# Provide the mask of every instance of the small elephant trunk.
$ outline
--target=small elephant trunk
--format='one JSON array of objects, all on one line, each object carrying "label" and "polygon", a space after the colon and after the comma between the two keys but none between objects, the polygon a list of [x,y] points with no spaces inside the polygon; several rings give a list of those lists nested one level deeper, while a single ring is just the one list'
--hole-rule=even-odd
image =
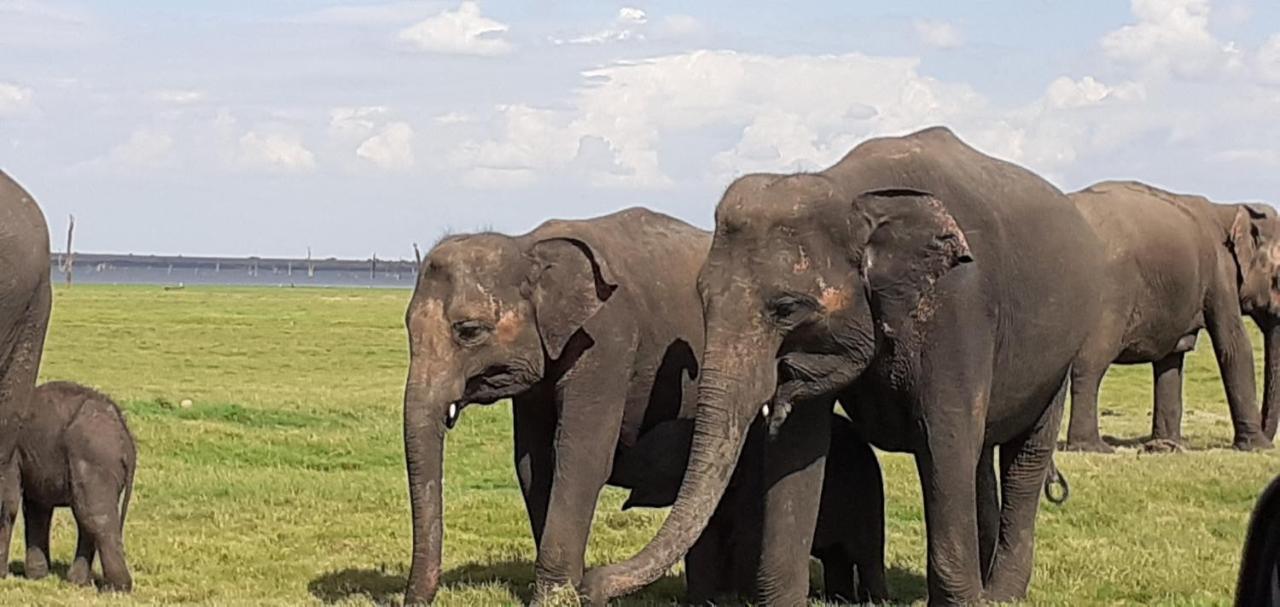
[{"label": "small elephant trunk", "polygon": [[442,562],[443,518],[442,483],[445,430],[444,413],[452,399],[439,394],[439,390],[411,382],[407,387],[404,406],[404,435],[406,459],[412,515],[412,557],[405,598],[406,605],[431,603],[439,587]]}]

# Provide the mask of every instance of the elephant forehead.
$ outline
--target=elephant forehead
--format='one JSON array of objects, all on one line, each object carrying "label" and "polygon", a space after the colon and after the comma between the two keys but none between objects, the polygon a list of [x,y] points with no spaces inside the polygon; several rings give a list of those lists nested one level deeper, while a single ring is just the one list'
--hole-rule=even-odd
[{"label": "elephant forehead", "polygon": [[442,302],[434,298],[424,298],[414,301],[409,318],[409,329],[412,351],[430,354],[439,354],[444,352],[449,340],[449,334],[445,329],[447,325]]}]

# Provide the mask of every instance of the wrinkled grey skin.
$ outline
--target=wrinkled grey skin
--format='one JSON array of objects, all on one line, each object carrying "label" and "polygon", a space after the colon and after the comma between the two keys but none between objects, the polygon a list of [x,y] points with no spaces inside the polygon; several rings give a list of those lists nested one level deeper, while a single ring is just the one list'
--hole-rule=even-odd
[{"label": "wrinkled grey skin", "polygon": [[[584,553],[599,492],[613,474],[615,453],[628,450],[647,429],[672,418],[692,416],[703,341],[701,303],[695,288],[696,275],[710,245],[710,234],[670,217],[642,209],[631,209],[585,221],[549,221],[526,235],[475,234],[447,237],[427,254],[406,316],[411,356],[404,405],[405,446],[413,520],[413,554],[405,602],[430,602],[438,589],[443,528],[441,492],[445,434],[464,405],[513,399],[516,468],[538,551],[535,567],[538,595],[555,586],[576,584],[582,575]],[[716,567],[717,555],[695,547],[685,562],[693,573]]]},{"label": "wrinkled grey skin", "polygon": [[126,592],[132,590],[132,580],[125,560],[123,534],[136,466],[136,445],[119,407],[107,395],[71,382],[49,382],[36,389],[32,398],[33,414],[25,425],[8,478],[17,478],[4,488],[5,516],[0,517],[0,562],[8,563],[8,552],[19,501],[22,505],[26,542],[25,573],[31,580],[46,577],[50,564],[50,528],[54,507],[71,507],[78,527],[78,540],[75,557],[68,573],[68,581],[80,585],[91,585],[94,555],[101,557],[104,589]]},{"label": "wrinkled grey skin", "polygon": [[[690,463],[673,509],[651,544],[629,561],[587,572],[580,589],[594,603],[629,592],[657,579],[700,535],[726,486],[749,425],[776,390],[765,469],[765,512],[758,584],[760,601],[772,605],[802,605],[809,579],[804,564],[818,511],[832,402],[841,402],[862,439],[884,449],[914,453],[922,483],[927,534],[929,600],[933,605],[1013,600],[1025,596],[1031,577],[1037,502],[1053,454],[1069,368],[1098,312],[1091,279],[1100,264],[1098,239],[1063,193],[1025,169],[980,154],[945,129],[933,128],[903,137],[879,138],[861,144],[836,165],[817,174],[747,175],[730,185],[717,208],[713,246],[699,277],[707,334]],[[979,466],[993,472],[992,447],[1000,446],[1000,503],[993,517]],[[980,540],[979,521],[997,520],[998,537]],[[991,566],[981,566],[985,549],[992,549]]]},{"label": "wrinkled grey skin", "polygon": [[1268,205],[1215,204],[1200,196],[1179,195],[1136,182],[1102,182],[1069,196],[1105,244],[1106,269],[1098,278],[1104,310],[1072,370],[1072,402],[1067,449],[1102,452],[1114,450],[1099,435],[1097,411],[1098,387],[1109,365],[1151,363],[1156,386],[1151,445],[1167,447],[1181,443],[1183,358],[1194,347],[1199,331],[1206,328],[1216,354],[1234,425],[1234,447],[1243,450],[1270,448],[1277,414],[1274,394],[1268,394],[1266,404],[1270,427],[1266,433],[1256,404],[1253,353],[1241,316],[1242,311],[1253,316],[1263,331],[1269,353],[1266,386],[1274,393],[1280,372],[1273,349],[1280,348],[1280,291],[1276,290],[1280,273],[1280,223]]},{"label": "wrinkled grey skin", "polygon": [[1252,515],[1243,551],[1243,555],[1238,578],[1235,603],[1236,607],[1256,607],[1280,605],[1280,476],[1272,481],[1259,498]]},{"label": "wrinkled grey skin", "polygon": [[[43,215],[32,197],[6,174],[0,170],[0,487],[11,484],[7,471],[11,470],[23,419],[28,415],[30,402],[40,364],[51,305],[49,274],[50,264],[48,230]],[[0,512],[0,518],[14,515],[10,512]]]},{"label": "wrinkled grey skin", "polygon": [[[820,508],[811,553],[823,563],[825,599],[835,602],[878,602],[888,600],[884,563],[884,507],[883,478],[874,452],[858,439],[849,419],[832,415],[832,447],[826,463]],[[759,504],[747,501],[760,495],[758,474],[763,468],[763,428],[756,423],[719,509],[725,513],[718,529],[708,529],[700,541],[717,541],[706,536],[718,532],[724,547],[721,552],[728,555],[715,581],[689,580],[690,587],[714,588],[713,597],[731,593],[743,598],[751,597],[759,546]],[[615,464],[615,476],[622,487],[635,487],[623,507],[669,507],[675,500],[687,465],[693,430],[693,419],[678,419],[660,424],[644,434],[634,448]],[[757,478],[744,478],[750,469],[756,471]]]}]

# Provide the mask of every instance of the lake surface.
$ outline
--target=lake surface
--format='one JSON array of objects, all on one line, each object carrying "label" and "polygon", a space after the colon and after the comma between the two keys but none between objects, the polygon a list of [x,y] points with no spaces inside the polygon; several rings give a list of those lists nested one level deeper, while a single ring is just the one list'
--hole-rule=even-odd
[{"label": "lake surface", "polygon": [[[198,285],[288,287],[413,288],[416,280],[416,267],[404,264],[384,264],[388,269],[379,268],[371,273],[367,266],[362,269],[325,267],[318,262],[309,273],[305,262],[287,264],[265,263],[247,266],[242,259],[233,264],[176,264],[154,265],[81,262],[76,260],[73,276],[74,284],[145,285],[181,286]],[[66,279],[55,258],[51,268],[51,276],[55,284],[64,284]]]}]

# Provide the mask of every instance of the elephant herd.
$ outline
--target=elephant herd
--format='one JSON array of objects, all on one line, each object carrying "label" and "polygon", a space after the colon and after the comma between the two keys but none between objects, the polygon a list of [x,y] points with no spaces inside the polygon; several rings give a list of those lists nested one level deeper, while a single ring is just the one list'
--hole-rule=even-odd
[{"label": "elephant herd", "polygon": [[[1239,450],[1270,449],[1280,411],[1280,219],[1267,204],[1219,204],[1133,182],[1104,182],[1068,196],[1028,170],[977,152],[943,127],[905,135],[867,140],[827,170],[811,173],[746,175],[730,183],[717,206],[712,235],[657,212],[635,208],[592,219],[548,222],[522,236],[482,233],[447,236],[426,255],[406,319],[412,358],[405,391],[404,430],[413,526],[413,551],[405,602],[431,602],[439,587],[444,533],[441,495],[445,435],[470,405],[512,400],[516,469],[536,544],[536,597],[568,586],[596,605],[654,582],[683,556],[690,603],[737,596],[769,604],[802,605],[808,597],[810,555],[822,559],[827,599],[856,601],[885,600],[883,480],[872,448],[914,454],[923,490],[929,600],[936,605],[1025,598],[1031,578],[1038,497],[1051,471],[1066,395],[1072,396],[1067,448],[1109,452],[1098,431],[1097,400],[1100,381],[1111,364],[1152,363],[1157,390],[1150,449],[1180,447],[1182,358],[1205,328],[1221,369]],[[656,536],[635,557],[587,571],[584,556],[598,495],[606,483],[632,490],[626,506],[672,506]],[[1252,316],[1266,338],[1265,404],[1256,404],[1252,351],[1241,316]]]},{"label": "elephant herd", "polygon": [[[515,467],[537,549],[535,576],[538,599],[567,587],[594,605],[632,592],[658,579],[683,557],[689,602],[747,598],[766,604],[799,605],[809,600],[809,557],[822,560],[827,599],[862,602],[890,599],[884,571],[885,517],[882,471],[872,448],[913,454],[923,491],[929,603],[958,604],[1023,599],[1031,582],[1038,497],[1051,473],[1067,395],[1072,396],[1067,448],[1109,452],[1098,431],[1099,382],[1111,364],[1152,363],[1156,383],[1151,448],[1179,447],[1183,358],[1206,329],[1222,373],[1238,450],[1270,449],[1280,415],[1280,219],[1267,204],[1219,204],[1133,182],[1103,182],[1068,196],[1023,167],[985,155],[937,126],[904,136],[868,139],[826,170],[810,173],[745,175],[730,183],[716,207],[713,234],[657,212],[635,208],[588,220],[550,220],[525,235],[474,233],[445,237],[425,255],[405,318],[411,357],[405,389],[403,429],[412,517],[412,553],[405,603],[431,603],[440,586],[444,537],[443,473],[446,436],[472,405],[512,401]],[[50,309],[48,232],[32,197],[0,172],[0,473],[8,483],[23,452],[18,437],[46,405],[32,396]],[[631,490],[625,507],[672,507],[649,545],[625,561],[587,571],[584,558],[598,496],[606,484]],[[1263,406],[1255,401],[1254,358],[1241,316],[1252,316],[1266,338]]]}]

